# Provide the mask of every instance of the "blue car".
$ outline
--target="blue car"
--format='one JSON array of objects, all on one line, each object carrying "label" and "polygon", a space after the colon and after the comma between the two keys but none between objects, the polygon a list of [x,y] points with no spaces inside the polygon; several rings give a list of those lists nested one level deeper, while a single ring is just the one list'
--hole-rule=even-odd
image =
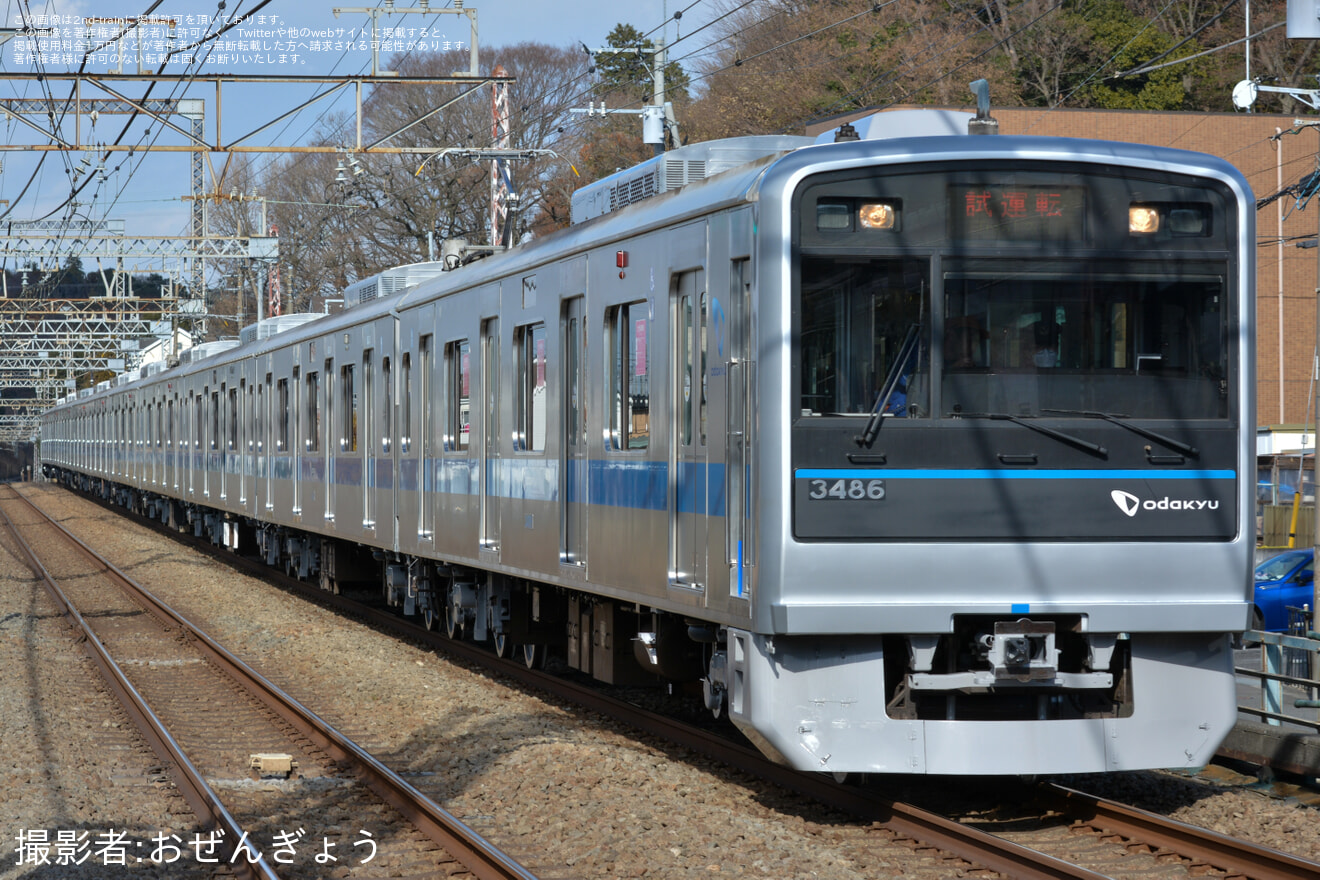
[{"label": "blue car", "polygon": [[1285,632],[1288,627],[1288,607],[1314,607],[1314,548],[1287,551],[1264,561],[1255,568],[1254,606],[1250,625],[1252,629],[1274,632]]}]

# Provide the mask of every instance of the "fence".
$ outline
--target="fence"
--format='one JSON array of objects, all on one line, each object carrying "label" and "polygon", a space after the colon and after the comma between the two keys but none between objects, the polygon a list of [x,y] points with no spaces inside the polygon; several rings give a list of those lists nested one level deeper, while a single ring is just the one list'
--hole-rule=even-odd
[{"label": "fence", "polygon": [[[1302,504],[1297,511],[1296,529],[1293,533],[1293,505],[1287,505],[1264,505],[1261,509],[1262,516],[1261,527],[1261,546],[1277,550],[1292,547],[1304,547],[1314,544],[1315,528],[1315,505]],[[1290,543],[1290,533],[1294,535]]]},{"label": "fence", "polygon": [[[1235,671],[1238,675],[1259,679],[1261,683],[1261,703],[1259,707],[1239,706],[1239,712],[1261,718],[1267,725],[1278,726],[1288,724],[1304,726],[1320,733],[1320,665],[1316,655],[1320,653],[1320,634],[1311,629],[1313,622],[1311,609],[1289,607],[1289,625],[1287,634],[1247,631],[1243,638],[1246,643],[1259,642],[1261,655],[1261,668],[1257,670],[1238,667]],[[1291,714],[1289,708],[1300,711]],[[1285,705],[1291,699],[1291,706]]]}]

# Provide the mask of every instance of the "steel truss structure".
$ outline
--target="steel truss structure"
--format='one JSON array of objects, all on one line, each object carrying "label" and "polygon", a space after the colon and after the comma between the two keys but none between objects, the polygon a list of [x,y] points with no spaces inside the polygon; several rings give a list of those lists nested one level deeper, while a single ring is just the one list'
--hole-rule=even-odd
[{"label": "steel truss structure", "polygon": [[[93,152],[105,158],[115,152],[191,152],[191,237],[126,236],[122,221],[49,221],[1,223],[0,258],[57,265],[69,256],[111,264],[104,297],[82,300],[24,298],[24,291],[0,290],[0,388],[33,396],[0,398],[0,441],[33,439],[39,412],[69,391],[73,377],[116,367],[133,368],[138,339],[185,316],[204,320],[205,263],[212,260],[276,260],[277,246],[274,238],[211,237],[207,232],[206,202],[222,192],[230,161],[235,153],[275,153],[436,154],[435,147],[399,147],[388,145],[394,138],[489,84],[510,84],[514,76],[477,76],[475,10],[422,9],[416,12],[460,12],[472,20],[472,69],[444,77],[403,76],[390,71],[350,77],[275,75],[133,73],[0,73],[0,83],[25,84],[42,80],[48,97],[0,99],[0,114],[23,124],[37,135],[26,145],[14,138],[0,145],[0,157],[6,152]],[[355,94],[355,133],[350,145],[256,144],[256,136],[310,106],[351,89]],[[466,85],[456,96],[370,143],[363,143],[363,89],[369,86]],[[237,138],[224,138],[223,95],[241,86],[323,84],[314,96]],[[189,268],[191,298],[134,298],[126,259],[173,261]],[[98,114],[137,114],[181,136],[182,143],[97,143],[84,140]],[[213,90],[214,112],[207,114],[204,98],[166,99],[135,98],[121,90],[157,83],[186,85],[193,94]],[[227,157],[218,174],[212,160],[213,152]],[[64,96],[52,96],[61,83],[67,85]],[[170,117],[182,117],[187,127],[176,124]]]},{"label": "steel truss structure", "polygon": [[0,224],[0,258],[58,266],[69,256],[96,261],[101,271],[105,295],[81,300],[40,295],[32,288],[0,289],[0,385],[8,395],[0,401],[0,441],[33,439],[40,413],[71,389],[77,376],[136,367],[141,356],[138,340],[160,335],[162,327],[175,327],[180,317],[204,321],[206,311],[201,297],[180,298],[169,291],[154,299],[133,294],[131,260],[174,262],[180,269],[163,273],[179,278],[185,265],[198,265],[202,260],[271,259],[276,255],[274,238],[126,236],[122,220],[80,221],[17,221]]}]

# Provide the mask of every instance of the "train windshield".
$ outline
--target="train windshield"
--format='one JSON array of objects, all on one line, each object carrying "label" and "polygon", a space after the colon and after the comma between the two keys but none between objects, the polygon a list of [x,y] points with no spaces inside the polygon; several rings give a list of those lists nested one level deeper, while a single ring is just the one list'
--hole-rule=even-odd
[{"label": "train windshield", "polygon": [[800,190],[798,248],[795,264],[795,388],[799,418],[855,415],[943,421],[975,414],[1049,419],[1094,418],[1100,412],[1134,419],[1197,420],[1230,418],[1235,234],[1228,199],[1213,183],[1145,172],[1137,179],[1073,170],[1049,171],[1038,167],[972,172],[960,168],[868,177],[825,176]]},{"label": "train windshield", "polygon": [[1088,271],[1049,269],[1029,274],[991,264],[947,273],[944,279],[940,413],[947,417],[962,413],[993,412],[1024,416],[1082,417],[1098,411],[1146,419],[1210,419],[1227,417],[1227,386],[1225,370],[1225,277],[1196,268],[1197,275],[1136,266],[1123,274],[1098,266]]},{"label": "train windshield", "polygon": [[[863,414],[879,404],[886,413],[899,416],[925,414],[925,403],[909,395],[919,377],[928,373],[929,333],[922,330],[929,325],[929,274],[927,261],[898,259],[834,258],[804,260],[802,308],[802,406],[804,413]],[[890,387],[887,399],[876,400],[886,388],[886,379]]]},{"label": "train windshield", "polygon": [[[1024,270],[1021,261],[966,263],[942,274],[941,314],[932,315],[928,262],[910,259],[812,259],[802,261],[801,406],[803,414],[867,414],[877,407],[886,415],[913,418],[993,412],[1024,416],[1082,417],[1093,411],[1121,413],[1136,418],[1205,419],[1227,416],[1225,290],[1224,273],[1209,273],[1204,265],[1182,274],[1151,268],[1119,272],[1099,265],[1090,269],[1043,265]],[[917,344],[903,347],[914,332]]]}]

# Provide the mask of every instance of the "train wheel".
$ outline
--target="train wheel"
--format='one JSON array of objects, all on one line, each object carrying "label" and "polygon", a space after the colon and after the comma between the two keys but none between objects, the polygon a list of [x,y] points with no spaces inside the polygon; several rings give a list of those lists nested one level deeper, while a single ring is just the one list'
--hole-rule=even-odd
[{"label": "train wheel", "polygon": [[543,655],[543,649],[539,645],[529,643],[522,646],[522,657],[524,665],[529,669],[534,669],[538,668],[542,665]]},{"label": "train wheel", "polygon": [[496,633],[493,637],[493,645],[495,653],[498,657],[507,659],[513,652],[514,646],[512,642],[505,633]]},{"label": "train wheel", "polygon": [[428,631],[435,629],[438,615],[434,609],[428,605],[422,612],[423,624]]},{"label": "train wheel", "polygon": [[319,585],[321,589],[332,593],[336,595],[340,595],[340,589],[337,578],[331,576],[325,566],[321,566],[319,573]]},{"label": "train wheel", "polygon": [[445,609],[445,629],[447,636],[451,639],[461,639],[463,635],[461,622],[458,612],[452,605],[447,603]]}]

